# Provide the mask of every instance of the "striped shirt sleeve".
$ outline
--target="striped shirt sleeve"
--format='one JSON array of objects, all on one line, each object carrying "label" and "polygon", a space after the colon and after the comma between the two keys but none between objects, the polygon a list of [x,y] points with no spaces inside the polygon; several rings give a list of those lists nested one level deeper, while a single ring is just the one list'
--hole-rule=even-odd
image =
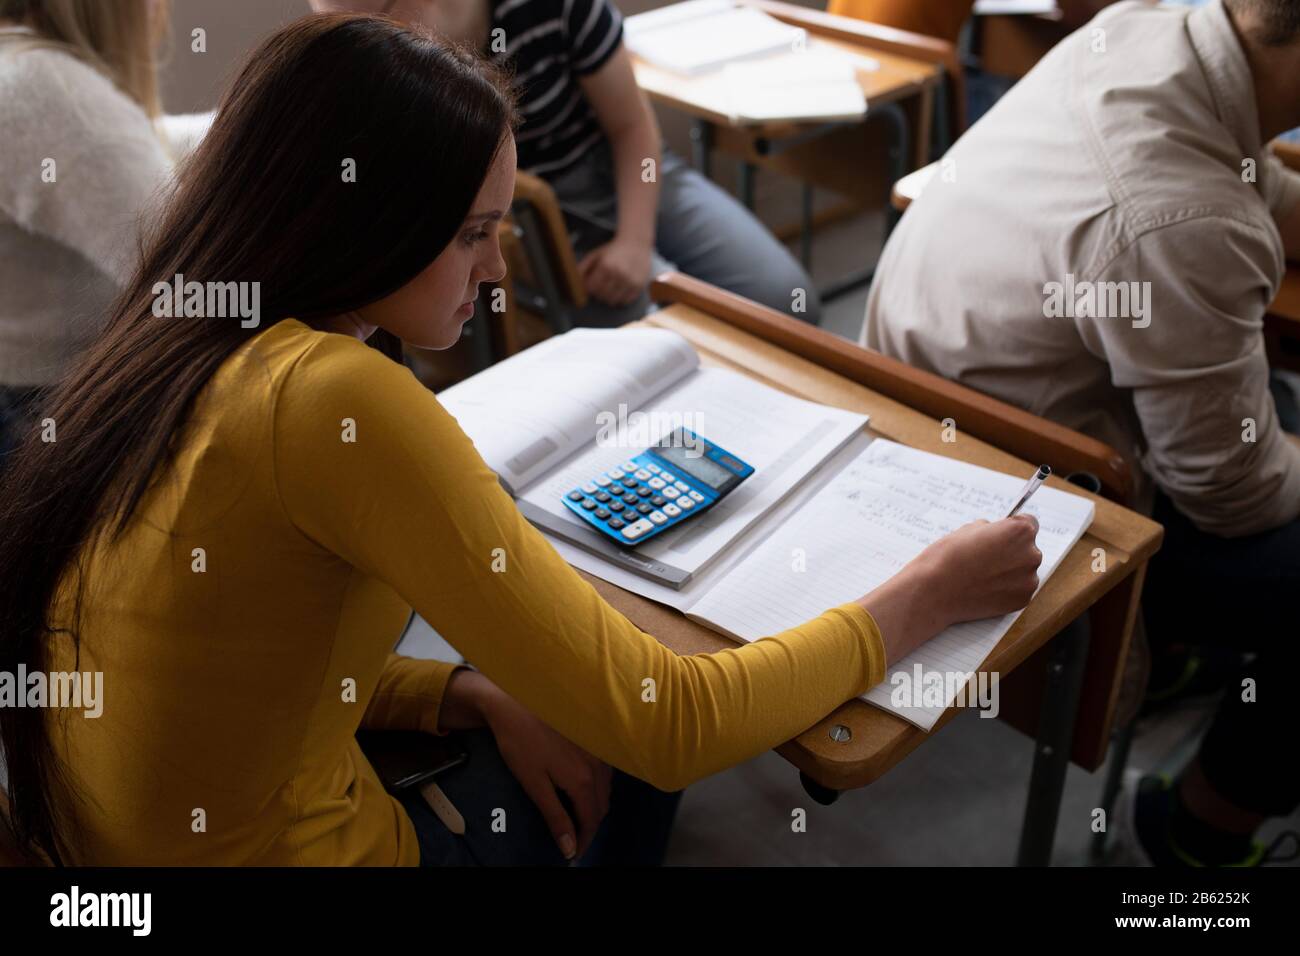
[{"label": "striped shirt sleeve", "polygon": [[563,18],[571,53],[571,67],[574,74],[581,76],[593,73],[606,63],[618,48],[622,37],[622,14],[607,0],[564,0]]}]

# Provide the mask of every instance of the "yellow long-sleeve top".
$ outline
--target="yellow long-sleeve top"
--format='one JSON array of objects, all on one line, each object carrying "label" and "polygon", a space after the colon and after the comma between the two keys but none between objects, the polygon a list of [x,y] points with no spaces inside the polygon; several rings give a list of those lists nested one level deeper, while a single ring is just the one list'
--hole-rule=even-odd
[{"label": "yellow long-sleeve top", "polygon": [[[603,601],[523,518],[455,421],[409,371],[353,338],[285,320],[264,331],[224,363],[199,396],[176,453],[117,543],[102,542],[86,558],[79,670],[103,672],[103,716],[58,710],[54,741],[82,797],[80,862],[106,864],[416,864],[420,855],[412,824],[360,753],[353,736],[359,725],[437,732],[439,706],[453,666],[391,654],[412,606],[482,672],[557,730],[605,761],[665,789],[676,789],[786,741],[884,677],[884,644],[871,615],[852,603],[769,639],[711,655],[676,656]],[[70,642],[53,644],[51,670],[73,670]],[[66,577],[54,612],[66,615],[71,592]],[[643,701],[643,679],[656,681],[655,701]]]}]

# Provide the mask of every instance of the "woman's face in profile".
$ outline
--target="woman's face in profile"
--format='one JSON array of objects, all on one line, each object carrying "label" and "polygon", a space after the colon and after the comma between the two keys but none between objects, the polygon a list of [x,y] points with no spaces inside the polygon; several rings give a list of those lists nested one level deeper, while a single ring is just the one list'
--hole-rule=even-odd
[{"label": "woman's face in profile", "polygon": [[510,207],[514,191],[516,156],[513,135],[506,135],[485,180],[458,232],[434,261],[406,285],[390,295],[357,311],[368,332],[378,326],[413,346],[430,349],[446,349],[458,342],[463,324],[472,318],[481,283],[499,281],[507,272],[498,241],[498,224]]}]

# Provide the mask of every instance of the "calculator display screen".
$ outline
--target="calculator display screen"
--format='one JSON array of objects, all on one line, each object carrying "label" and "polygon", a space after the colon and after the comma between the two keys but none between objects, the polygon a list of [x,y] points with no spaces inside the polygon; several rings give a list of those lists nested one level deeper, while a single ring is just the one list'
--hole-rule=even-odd
[{"label": "calculator display screen", "polygon": [[735,474],[705,456],[683,446],[657,446],[652,449],[653,453],[666,460],[670,461],[676,468],[701,481],[714,489],[719,489],[729,480],[735,478]]}]

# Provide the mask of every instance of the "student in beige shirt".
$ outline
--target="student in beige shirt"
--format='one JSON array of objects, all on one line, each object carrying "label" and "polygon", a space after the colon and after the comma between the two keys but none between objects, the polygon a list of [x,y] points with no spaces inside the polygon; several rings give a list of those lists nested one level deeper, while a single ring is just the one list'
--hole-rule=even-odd
[{"label": "student in beige shirt", "polygon": [[[1109,8],[1058,46],[954,146],[886,244],[867,307],[862,343],[1108,441],[1139,467],[1139,499],[1167,527],[1164,547],[1151,568],[1143,604],[1153,645],[1202,639],[1259,654],[1247,675],[1266,685],[1269,675],[1296,674],[1295,597],[1300,591],[1300,444],[1280,426],[1260,327],[1284,273],[1286,253],[1300,257],[1300,177],[1280,165],[1264,144],[1300,122],[1300,0],[1215,0],[1195,10],[1122,3]],[[1140,844],[1156,862],[1236,862],[1261,856],[1250,836],[1267,816],[1290,814],[1300,801],[1296,761],[1279,761],[1269,742],[1296,725],[1276,684],[1251,704],[1232,691],[1176,794],[1150,780],[1138,802]]]}]

